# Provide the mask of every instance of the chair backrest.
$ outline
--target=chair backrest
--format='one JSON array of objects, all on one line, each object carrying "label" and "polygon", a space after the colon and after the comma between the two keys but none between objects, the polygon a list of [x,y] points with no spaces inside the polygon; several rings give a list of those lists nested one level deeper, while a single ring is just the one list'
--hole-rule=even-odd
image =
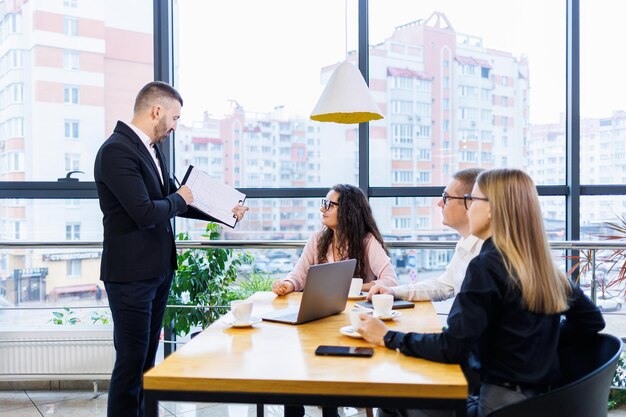
[{"label": "chair backrest", "polygon": [[579,417],[596,417],[607,416],[609,390],[622,349],[622,343],[617,337],[606,334],[600,334],[595,337],[585,340],[581,340],[559,349],[560,364],[564,383],[559,387],[549,392],[502,408],[490,414],[489,417],[551,417],[556,416]]}]

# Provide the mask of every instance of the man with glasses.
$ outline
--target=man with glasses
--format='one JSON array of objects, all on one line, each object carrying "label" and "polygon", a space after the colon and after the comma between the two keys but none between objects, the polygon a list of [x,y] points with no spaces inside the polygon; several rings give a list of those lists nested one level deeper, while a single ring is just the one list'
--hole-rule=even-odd
[{"label": "man with glasses", "polygon": [[471,198],[470,194],[479,173],[484,170],[477,168],[469,168],[457,172],[446,187],[437,205],[442,209],[443,218],[442,223],[456,230],[462,236],[455,248],[454,254],[444,273],[436,277],[411,284],[392,287],[387,287],[377,283],[369,291],[368,300],[376,293],[392,294],[396,298],[414,301],[423,301],[427,300],[442,301],[454,297],[460,290],[468,264],[480,251],[483,241],[469,233],[469,221],[467,215],[467,209],[471,204]]}]

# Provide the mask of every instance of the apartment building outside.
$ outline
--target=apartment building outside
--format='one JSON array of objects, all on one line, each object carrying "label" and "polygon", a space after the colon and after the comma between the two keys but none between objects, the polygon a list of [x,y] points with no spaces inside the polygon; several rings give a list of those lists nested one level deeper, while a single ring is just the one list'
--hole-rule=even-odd
[{"label": "apartment building outside", "polygon": [[[100,145],[113,129],[117,119],[128,120],[136,92],[153,75],[152,18],[138,18],[150,2],[125,2],[118,0],[76,1],[10,0],[0,2],[0,181],[54,181],[70,171],[83,171],[73,176],[85,181],[93,180],[93,161]],[[45,299],[45,294],[65,295],[73,288],[80,292],[96,292],[94,277],[98,277],[100,251],[95,249],[69,254],[63,250],[53,253],[30,249],[2,253],[0,261],[0,277],[4,278],[6,297],[14,302]],[[12,241],[102,240],[101,215],[96,202],[88,200],[40,200],[17,199],[3,200],[0,206],[0,235],[2,240]],[[111,12],[124,7],[125,14]]]},{"label": "apartment building outside", "polygon": [[[583,118],[580,125],[581,142],[581,184],[626,184],[626,111],[619,110],[604,118]],[[564,149],[565,145],[565,116],[561,114],[561,121],[549,124],[536,124],[531,127],[528,146],[529,160],[528,171],[538,184],[546,185],[561,184],[565,181]],[[596,239],[599,227],[606,221],[615,221],[619,217],[626,217],[626,203],[622,197],[608,196],[595,196],[591,198],[586,198],[581,207],[580,217],[581,233],[584,239]],[[565,199],[545,199],[541,201],[544,215],[547,219],[565,219]]]}]

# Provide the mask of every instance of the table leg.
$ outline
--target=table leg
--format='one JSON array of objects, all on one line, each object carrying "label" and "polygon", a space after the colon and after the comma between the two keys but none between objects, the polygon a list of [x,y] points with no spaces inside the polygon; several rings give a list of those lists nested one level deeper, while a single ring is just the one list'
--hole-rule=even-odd
[{"label": "table leg", "polygon": [[158,417],[158,400],[153,392],[149,391],[144,391],[144,413],[145,417]]},{"label": "table leg", "polygon": [[256,405],[257,413],[257,417],[264,417],[264,404],[257,403]]},{"label": "table leg", "polygon": [[466,401],[456,401],[456,404],[454,410],[454,416],[457,417],[466,417],[467,413],[467,405]]}]

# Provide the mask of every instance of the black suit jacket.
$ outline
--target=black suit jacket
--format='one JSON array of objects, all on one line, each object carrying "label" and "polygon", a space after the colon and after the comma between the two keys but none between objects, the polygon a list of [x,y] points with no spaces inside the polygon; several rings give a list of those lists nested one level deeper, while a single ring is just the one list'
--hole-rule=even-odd
[{"label": "black suit jacket", "polygon": [[104,238],[101,265],[101,280],[111,282],[124,282],[151,279],[163,274],[170,268],[175,271],[177,265],[174,239],[170,219],[177,215],[213,221],[213,218],[201,214],[196,210],[187,206],[183,198],[178,194],[174,183],[168,174],[162,153],[156,149],[164,179],[163,186],[153,159],[143,143],[131,128],[124,123],[118,122],[113,133],[102,145],[95,159],[94,174],[99,201],[103,216]]}]

